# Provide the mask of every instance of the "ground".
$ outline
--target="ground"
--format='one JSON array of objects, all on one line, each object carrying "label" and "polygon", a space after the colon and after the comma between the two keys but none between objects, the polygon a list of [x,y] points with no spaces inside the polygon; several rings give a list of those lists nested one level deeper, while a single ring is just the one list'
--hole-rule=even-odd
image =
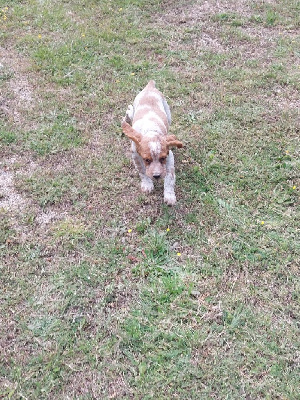
[{"label": "ground", "polygon": [[[14,399],[298,399],[299,351],[299,276],[300,255],[299,236],[299,44],[300,3],[296,0],[269,1],[257,0],[185,0],[179,4],[169,1],[105,0],[100,2],[12,0],[0,5],[0,303],[0,397]],[[141,194],[138,176],[130,159],[130,144],[119,125],[129,104],[151,78],[168,99],[172,113],[171,133],[184,143],[184,148],[175,150],[177,205],[171,208],[163,204],[163,183],[158,183],[152,195]]]}]

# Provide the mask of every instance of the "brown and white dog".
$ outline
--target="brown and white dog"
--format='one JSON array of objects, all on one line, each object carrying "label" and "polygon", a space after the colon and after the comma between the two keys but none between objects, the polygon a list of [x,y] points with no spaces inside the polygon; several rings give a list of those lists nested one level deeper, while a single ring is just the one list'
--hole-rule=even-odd
[{"label": "brown and white dog", "polygon": [[171,122],[171,116],[170,109],[163,95],[155,86],[155,82],[152,79],[147,85],[135,98],[133,105],[129,105],[124,119],[122,123],[122,129],[126,136],[132,140],[132,157],[141,179],[141,188],[143,192],[149,193],[154,189],[153,179],[164,178],[164,200],[166,204],[173,205],[177,202],[174,190],[175,182],[175,178],[174,157],[170,147],[176,147],[180,148],[184,145],[173,135],[168,135],[168,129]]}]

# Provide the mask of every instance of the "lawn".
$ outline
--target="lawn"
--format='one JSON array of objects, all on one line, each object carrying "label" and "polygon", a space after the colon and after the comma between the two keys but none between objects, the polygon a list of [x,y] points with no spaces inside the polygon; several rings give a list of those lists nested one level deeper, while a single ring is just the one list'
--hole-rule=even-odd
[{"label": "lawn", "polygon": [[[300,115],[300,2],[296,0],[185,0],[181,2],[134,0],[25,0],[0,0],[0,399],[156,399],[248,399],[299,399],[300,329],[299,277],[300,267],[299,137]],[[177,204],[172,208],[163,204],[163,184],[158,182],[152,195],[141,194],[139,179],[130,158],[130,142],[122,133],[120,123],[129,104],[151,78],[167,98],[172,112],[171,133],[184,143],[184,148],[175,150]]]}]

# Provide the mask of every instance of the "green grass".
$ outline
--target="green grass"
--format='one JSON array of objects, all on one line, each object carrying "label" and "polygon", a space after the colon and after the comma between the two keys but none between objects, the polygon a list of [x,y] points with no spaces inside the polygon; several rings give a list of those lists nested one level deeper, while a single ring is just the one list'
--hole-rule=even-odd
[{"label": "green grass", "polygon": [[[0,291],[1,313],[0,336],[0,397],[11,399],[282,399],[298,399],[299,355],[299,153],[299,2],[221,1],[217,5],[189,0],[175,6],[170,2],[125,0],[81,3],[75,0],[42,2],[32,0],[25,2],[12,1],[0,6],[0,46],[4,55],[0,60],[0,184]],[[162,186],[159,182],[150,197],[140,193],[138,177],[129,159],[130,143],[121,133],[120,122],[128,105],[149,79],[154,79],[172,107],[172,131],[186,146],[176,151],[177,203],[172,209],[163,204]]]},{"label": "green grass", "polygon": [[4,127],[0,127],[0,141],[5,144],[7,145],[12,143],[16,141],[17,137],[15,133],[9,130],[8,130]]}]

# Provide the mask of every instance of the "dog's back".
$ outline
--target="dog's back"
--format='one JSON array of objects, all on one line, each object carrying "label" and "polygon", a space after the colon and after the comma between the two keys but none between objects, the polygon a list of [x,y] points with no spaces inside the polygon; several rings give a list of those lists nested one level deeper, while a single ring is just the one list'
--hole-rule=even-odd
[{"label": "dog's back", "polygon": [[134,113],[132,127],[137,131],[143,135],[145,135],[150,132],[155,132],[164,136],[167,135],[169,125],[171,121],[171,116],[169,108],[165,99],[161,92],[155,87],[155,83],[152,79],[147,85],[136,97],[133,104]]}]

